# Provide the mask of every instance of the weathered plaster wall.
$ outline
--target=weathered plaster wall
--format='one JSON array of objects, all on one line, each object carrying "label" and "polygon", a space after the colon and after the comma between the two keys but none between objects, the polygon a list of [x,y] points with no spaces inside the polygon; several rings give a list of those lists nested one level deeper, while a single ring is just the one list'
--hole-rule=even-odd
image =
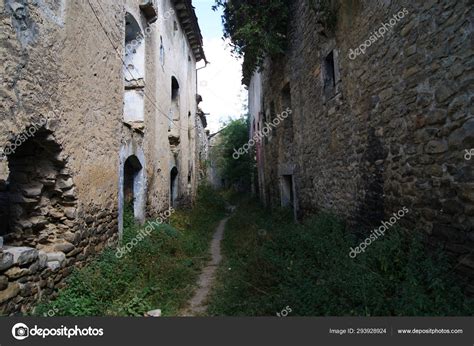
[{"label": "weathered plaster wall", "polygon": [[[276,131],[276,135],[265,141],[265,159],[259,163],[264,172],[260,178],[265,180],[265,193],[272,206],[280,204],[279,181],[282,167],[293,166],[296,192],[300,215],[320,210],[331,210],[346,218],[354,228],[368,231],[389,215],[405,206],[411,211],[399,222],[408,228],[429,235],[430,241],[442,244],[458,261],[457,271],[471,278],[470,292],[474,294],[474,178],[472,161],[464,160],[464,150],[474,147],[473,92],[472,88],[473,50],[468,43],[472,38],[473,8],[469,1],[353,1],[339,1],[338,22],[335,32],[323,31],[307,1],[294,2],[291,11],[292,18],[290,28],[288,53],[285,57],[267,62],[262,81],[264,113],[270,115],[273,101],[276,114],[283,110],[281,92],[286,83],[291,83],[292,131],[285,130],[283,123]],[[409,13],[395,25],[391,34],[371,44],[365,53],[351,60],[348,55],[404,7]],[[324,60],[332,50],[335,57],[335,86],[331,91],[324,88],[325,71]]]},{"label": "weathered plaster wall", "polygon": [[[40,297],[53,294],[53,290],[63,285],[61,280],[72,271],[73,266],[79,266],[91,255],[101,250],[109,238],[113,244],[117,221],[114,190],[103,185],[108,182],[117,189],[118,179],[116,174],[118,137],[111,134],[118,129],[119,121],[114,121],[113,106],[121,102],[119,88],[110,89],[118,77],[109,71],[120,71],[120,64],[107,60],[108,53],[90,13],[68,2],[54,1],[27,2],[23,1],[4,1],[1,10],[1,44],[5,59],[2,63],[2,78],[5,82],[2,88],[0,142],[3,147],[10,141],[30,129],[32,125],[47,120],[41,131],[49,137],[42,138],[39,133],[23,144],[9,158],[11,182],[26,183],[25,178],[17,173],[24,171],[31,184],[34,174],[40,174],[35,180],[35,186],[24,186],[9,198],[12,207],[13,198],[32,204],[14,236],[4,237],[7,245],[26,245],[30,247],[4,247],[0,253],[0,310],[5,314],[29,309]],[[59,148],[50,161],[37,156],[21,161],[18,156],[40,155],[32,151],[47,144],[52,148]],[[41,162],[58,167],[57,173],[46,171]],[[38,234],[35,239],[34,234],[18,238],[20,232],[30,232],[29,228]],[[106,98],[99,98],[101,90],[107,90]],[[68,200],[56,197],[61,190]],[[110,113],[101,114],[102,109],[107,109]],[[113,172],[109,176],[103,172]]]},{"label": "weathered plaster wall", "polygon": [[[158,20],[152,24],[148,23],[139,7],[140,0],[111,0],[91,1],[93,10],[87,1],[42,0],[34,2],[6,0],[1,2],[0,21],[1,71],[3,85],[0,89],[0,147],[4,147],[32,125],[47,120],[40,130],[49,135],[43,139],[39,136],[29,138],[40,147],[46,142],[59,150],[52,157],[42,161],[33,159],[30,169],[38,173],[34,187],[20,188],[14,197],[32,205],[25,217],[26,236],[5,237],[6,247],[0,249],[0,314],[29,310],[42,296],[54,296],[57,288],[64,285],[63,280],[75,267],[79,267],[105,246],[115,244],[121,229],[123,206],[123,183],[124,163],[129,155],[135,154],[143,168],[136,190],[135,216],[140,220],[156,214],[169,206],[171,161],[179,167],[181,195],[195,191],[196,185],[187,190],[188,170],[195,160],[195,137],[188,138],[188,125],[194,126],[196,107],[195,59],[169,0],[158,2]],[[125,41],[125,16],[127,12],[135,17],[145,35],[144,96],[143,122],[124,123],[124,73],[122,61]],[[180,84],[180,113],[179,117],[180,145],[173,154],[168,139],[168,117],[171,104],[171,75],[176,76]],[[0,206],[7,186],[6,180],[11,170],[14,154],[0,164],[3,171],[0,175]],[[51,162],[58,167],[53,175],[43,176],[46,171],[35,162]],[[35,238],[36,227],[41,227],[46,219],[45,237]],[[164,44],[164,59],[160,62],[160,43]],[[9,247],[23,245],[29,247]],[[176,31],[174,21],[178,23]]]},{"label": "weathered plaster wall", "polygon": [[[195,144],[194,136],[189,144],[188,129],[193,129],[195,125],[194,121],[197,108],[196,99],[196,80],[195,59],[178,20],[176,11],[171,7],[171,1],[158,1],[159,11],[162,15],[169,13],[169,19],[157,20],[156,24],[156,50],[155,57],[156,63],[155,79],[159,86],[155,93],[155,104],[158,109],[154,116],[155,120],[153,150],[156,154],[154,161],[158,163],[154,169],[155,177],[150,180],[150,189],[159,193],[155,198],[152,193],[149,198],[149,204],[156,213],[167,207],[168,201],[164,204],[158,196],[164,193],[169,194],[170,180],[170,171],[176,163],[179,174],[179,181],[178,192],[181,198],[188,192],[187,185],[189,161],[195,162],[194,150],[189,150],[190,145],[193,149]],[[178,121],[174,121],[172,127],[173,135],[178,134],[179,138],[179,145],[171,150],[168,135],[170,122],[168,118],[172,118],[171,81],[173,75],[179,83],[179,110]],[[160,60],[160,47],[161,41],[164,49],[162,64]],[[188,118],[188,112],[191,112],[192,116]]]}]

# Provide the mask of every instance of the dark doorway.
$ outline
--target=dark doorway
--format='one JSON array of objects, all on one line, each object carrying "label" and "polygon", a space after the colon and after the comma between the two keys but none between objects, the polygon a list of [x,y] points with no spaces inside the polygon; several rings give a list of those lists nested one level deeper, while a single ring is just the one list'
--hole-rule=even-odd
[{"label": "dark doorway", "polygon": [[175,206],[178,195],[178,169],[175,167],[173,167],[170,173],[170,202],[171,206]]},{"label": "dark doorway", "polygon": [[124,184],[123,188],[124,196],[124,206],[126,210],[133,211],[136,217],[135,208],[135,202],[138,196],[137,195],[140,190],[140,186],[141,182],[139,179],[139,174],[142,168],[142,166],[140,162],[136,156],[131,156],[125,161],[124,168]]},{"label": "dark doorway", "polygon": [[294,202],[293,183],[293,176],[291,175],[282,175],[281,206],[294,208]]}]

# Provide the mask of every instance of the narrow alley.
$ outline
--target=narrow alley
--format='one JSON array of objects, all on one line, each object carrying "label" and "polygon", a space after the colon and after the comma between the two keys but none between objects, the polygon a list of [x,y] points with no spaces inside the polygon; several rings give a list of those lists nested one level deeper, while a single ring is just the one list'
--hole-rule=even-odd
[{"label": "narrow alley", "polygon": [[6,317],[178,317],[183,320],[229,317],[453,317],[474,316],[474,150],[473,27],[474,9],[470,0],[270,0],[1,0],[0,11],[1,81],[0,96],[0,315]]}]

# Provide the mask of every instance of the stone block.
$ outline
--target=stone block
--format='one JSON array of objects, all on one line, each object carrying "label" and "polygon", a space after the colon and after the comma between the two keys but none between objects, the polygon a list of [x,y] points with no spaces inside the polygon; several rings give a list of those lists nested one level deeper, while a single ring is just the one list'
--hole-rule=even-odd
[{"label": "stone block", "polygon": [[51,261],[47,263],[47,267],[53,271],[56,271],[60,269],[61,267],[61,265],[59,261]]},{"label": "stone block", "polygon": [[451,87],[451,85],[447,85],[446,83],[442,83],[437,89],[435,93],[436,100],[438,103],[442,103],[445,101],[456,92],[456,89]]},{"label": "stone block", "polygon": [[20,284],[16,283],[10,283],[7,288],[1,291],[0,292],[0,304],[5,302],[17,296],[20,291]]},{"label": "stone block", "polygon": [[48,214],[53,218],[58,219],[62,219],[60,218],[64,217],[64,213],[56,209],[53,209],[49,210]]},{"label": "stone block", "polygon": [[446,141],[445,140],[441,140],[437,141],[438,140],[431,140],[433,141],[429,141],[425,147],[425,151],[430,154],[437,154],[446,152],[448,149],[448,145]]},{"label": "stone block", "polygon": [[440,110],[434,110],[428,114],[426,118],[426,124],[428,125],[441,124],[445,123],[447,115],[446,111]]},{"label": "stone block", "polygon": [[33,283],[27,283],[23,285],[21,285],[20,290],[20,295],[24,297],[29,297],[33,295],[38,292],[38,287]]},{"label": "stone block", "polygon": [[64,253],[60,252],[50,252],[48,253],[47,254],[46,252],[48,264],[50,262],[56,262],[56,261],[62,264],[65,260],[66,259],[66,255]]},{"label": "stone block", "polygon": [[61,189],[62,190],[66,190],[72,188],[74,184],[72,178],[67,178],[69,179],[62,179],[58,180],[56,184],[57,188]]},{"label": "stone block", "polygon": [[30,185],[22,186],[22,189],[21,189],[25,197],[38,197],[40,196],[42,192],[43,186],[42,184],[38,184],[36,185]]},{"label": "stone block", "polygon": [[0,291],[1,291],[7,288],[8,286],[8,278],[6,276],[2,275],[0,277]]},{"label": "stone block", "polygon": [[6,252],[1,252],[0,255],[0,272],[5,270],[11,267],[14,263],[14,259],[13,254]]},{"label": "stone block", "polygon": [[39,261],[38,260],[39,265],[39,269],[42,269],[46,267],[48,261],[48,257],[46,253],[42,251],[39,251],[39,257],[38,255]]},{"label": "stone block", "polygon": [[462,127],[452,132],[449,138],[449,146],[454,149],[459,148],[463,150],[468,149],[474,147],[474,119],[469,119],[464,123]]},{"label": "stone block", "polygon": [[9,253],[13,255],[13,263],[16,264],[21,265],[29,263],[37,259],[38,257],[38,251],[35,249],[28,247],[16,247],[6,246],[4,249],[4,253]]},{"label": "stone block", "polygon": [[72,257],[76,255],[81,252],[82,252],[82,249],[80,248],[75,248],[74,250],[70,251],[67,255],[67,257]]},{"label": "stone block", "polygon": [[448,113],[450,116],[459,111],[463,111],[467,108],[469,104],[469,100],[467,96],[466,95],[462,95],[453,99],[448,106]]},{"label": "stone block", "polygon": [[75,199],[75,190],[76,189],[72,188],[68,190],[63,193],[63,196],[66,198],[71,199]]},{"label": "stone block", "polygon": [[62,235],[63,238],[68,242],[72,244],[77,244],[80,238],[80,236],[78,232],[77,233],[73,233],[73,232],[68,231],[63,234]]},{"label": "stone block", "polygon": [[63,242],[59,243],[55,243],[53,247],[56,252],[58,252],[66,254],[73,250],[75,247],[74,245],[68,242]]},{"label": "stone block", "polygon": [[70,207],[68,207],[64,209],[64,215],[69,219],[74,220],[76,217],[76,208]]},{"label": "stone block", "polygon": [[14,280],[26,275],[27,275],[30,273],[28,269],[27,268],[13,267],[12,267],[4,273],[10,280]]},{"label": "stone block", "polygon": [[29,266],[28,270],[29,269],[30,274],[34,274],[35,273],[40,269],[40,265],[39,260],[38,260],[34,262]]}]

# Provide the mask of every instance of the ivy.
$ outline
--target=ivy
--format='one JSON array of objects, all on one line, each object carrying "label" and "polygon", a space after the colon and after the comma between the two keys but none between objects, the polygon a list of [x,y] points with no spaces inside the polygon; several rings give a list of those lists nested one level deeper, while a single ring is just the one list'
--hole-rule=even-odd
[{"label": "ivy", "polygon": [[310,7],[314,12],[316,16],[316,20],[321,24],[324,30],[331,32],[335,29],[337,22],[337,9],[333,0],[310,0]]},{"label": "ivy", "polygon": [[243,58],[243,83],[248,85],[251,77],[254,72],[261,69],[265,58],[279,55],[285,53],[289,12],[289,0],[216,0],[213,9],[223,8],[222,22],[224,27],[224,39],[230,39],[233,56]]}]

